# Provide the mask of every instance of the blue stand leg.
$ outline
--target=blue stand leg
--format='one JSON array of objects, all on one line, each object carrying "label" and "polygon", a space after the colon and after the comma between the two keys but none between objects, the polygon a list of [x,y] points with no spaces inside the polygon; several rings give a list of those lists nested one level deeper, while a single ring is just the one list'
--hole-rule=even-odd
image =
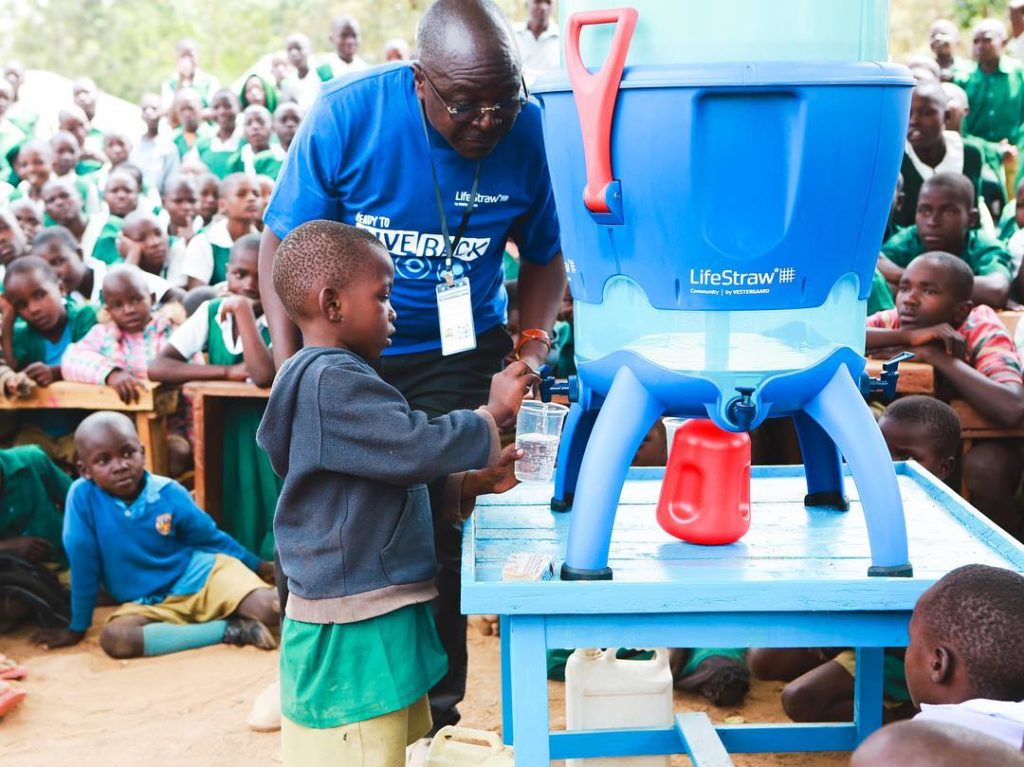
[{"label": "blue stand leg", "polygon": [[849,465],[858,489],[867,525],[872,562],[867,575],[912,577],[912,569],[909,563],[906,529],[902,501],[893,464],[884,440],[868,407],[845,366],[840,366],[828,384],[805,406],[805,410],[833,439]]},{"label": "blue stand leg", "polygon": [[515,767],[550,767],[550,736],[548,691],[546,669],[546,651],[544,618],[539,616],[512,616],[509,622],[509,644],[511,660],[512,691],[511,700],[516,731],[515,756]]},{"label": "blue stand leg", "polygon": [[882,726],[883,720],[883,681],[884,649],[880,647],[862,647],[856,649],[855,677],[854,720],[856,731],[856,741],[859,746],[869,735]]},{"label": "blue stand leg", "polygon": [[844,511],[849,510],[849,504],[844,491],[841,454],[832,439],[817,422],[805,413],[801,412],[792,417],[796,431],[805,468],[808,491],[803,504],[808,507],[818,507]]},{"label": "blue stand leg", "polygon": [[511,653],[510,638],[511,634],[509,616],[503,615],[499,617],[501,678],[502,712],[502,733],[504,745],[513,746],[513,717],[512,700]]},{"label": "blue stand leg", "polygon": [[623,366],[618,372],[597,418],[583,460],[568,535],[566,559],[561,571],[562,580],[598,580],[612,578],[611,569],[607,566],[612,529],[623,484],[633,457],[646,434],[664,408],[644,387],[629,368]]},{"label": "blue stand leg", "polygon": [[551,510],[561,512],[568,511],[572,507],[581,465],[588,441],[600,410],[596,409],[585,410],[580,404],[572,404],[568,413],[560,441],[554,485],[554,493],[550,503]]}]

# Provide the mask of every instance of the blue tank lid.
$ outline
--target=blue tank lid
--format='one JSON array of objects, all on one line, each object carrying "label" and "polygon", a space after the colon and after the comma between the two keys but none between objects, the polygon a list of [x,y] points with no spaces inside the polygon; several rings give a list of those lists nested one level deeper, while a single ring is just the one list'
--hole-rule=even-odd
[{"label": "blue tank lid", "polygon": [[[885,85],[911,87],[916,81],[908,68],[900,64],[867,62],[730,62],[726,63],[693,63],[652,66],[631,66],[625,68],[620,88],[723,87],[766,87],[832,85]],[[536,94],[557,93],[571,90],[567,72],[562,69],[548,72],[540,76],[530,91]]]}]

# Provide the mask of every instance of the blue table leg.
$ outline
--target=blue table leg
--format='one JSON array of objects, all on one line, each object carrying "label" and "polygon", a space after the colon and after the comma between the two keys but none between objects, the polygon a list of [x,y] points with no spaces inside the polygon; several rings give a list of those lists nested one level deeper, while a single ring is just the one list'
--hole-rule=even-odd
[{"label": "blue table leg", "polygon": [[621,367],[618,372],[597,418],[584,456],[568,534],[566,558],[561,575],[564,580],[610,579],[612,574],[607,566],[612,529],[624,481],[633,458],[644,437],[665,409],[641,383],[629,367]]},{"label": "blue table leg", "polygon": [[599,411],[597,407],[587,410],[578,404],[572,404],[570,408],[562,434],[557,458],[553,495],[550,502],[551,510],[562,512],[571,510],[577,485],[582,460]]},{"label": "blue table leg", "polygon": [[509,642],[512,712],[515,729],[515,767],[549,767],[550,757],[549,706],[546,667],[546,649],[544,629],[544,618],[539,616],[509,616]]},{"label": "blue table leg", "polygon": [[804,412],[794,414],[793,419],[804,463],[808,491],[804,501],[804,506],[847,511],[849,507],[843,483],[842,457],[833,440],[816,421]]},{"label": "blue table leg", "polygon": [[502,709],[502,732],[504,745],[513,745],[512,690],[510,663],[510,629],[508,616],[502,615],[499,619],[500,645],[501,681]]},{"label": "blue table leg", "polygon": [[883,674],[884,648],[873,647],[869,648],[856,648],[855,677],[854,720],[856,731],[856,741],[858,745],[872,733],[882,726]]},{"label": "blue table leg", "polygon": [[902,500],[893,464],[885,442],[868,406],[845,366],[840,366],[828,384],[805,406],[805,410],[833,439],[849,465],[858,489],[867,525],[872,563],[868,575],[911,577],[912,569],[909,563],[906,528]]}]

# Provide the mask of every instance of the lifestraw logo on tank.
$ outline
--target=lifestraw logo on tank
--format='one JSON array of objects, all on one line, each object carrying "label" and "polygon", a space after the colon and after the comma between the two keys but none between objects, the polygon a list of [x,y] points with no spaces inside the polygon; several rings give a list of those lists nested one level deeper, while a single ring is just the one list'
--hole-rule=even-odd
[{"label": "lifestraw logo on tank", "polygon": [[754,272],[746,272],[730,269],[715,270],[706,268],[689,270],[690,293],[702,295],[759,295],[770,294],[776,286],[790,284],[796,282],[796,269],[792,267],[776,267],[770,271]]}]

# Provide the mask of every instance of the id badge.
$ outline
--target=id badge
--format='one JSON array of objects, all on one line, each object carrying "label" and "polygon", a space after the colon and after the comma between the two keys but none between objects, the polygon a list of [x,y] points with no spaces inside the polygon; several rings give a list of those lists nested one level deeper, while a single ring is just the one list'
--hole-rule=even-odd
[{"label": "id badge", "polygon": [[440,334],[442,346],[442,355],[447,356],[475,349],[476,339],[469,280],[465,277],[453,281],[452,285],[442,282],[436,286]]}]

